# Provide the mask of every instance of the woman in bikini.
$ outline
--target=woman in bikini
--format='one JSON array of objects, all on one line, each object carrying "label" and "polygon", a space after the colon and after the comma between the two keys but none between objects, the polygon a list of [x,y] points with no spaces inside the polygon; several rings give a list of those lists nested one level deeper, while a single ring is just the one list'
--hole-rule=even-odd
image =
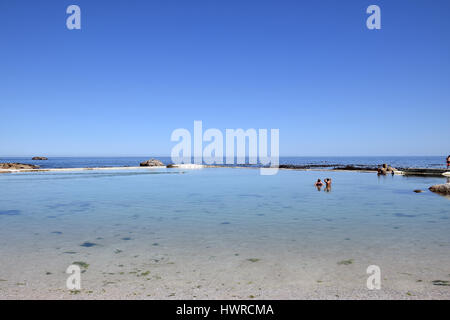
[{"label": "woman in bikini", "polygon": [[316,183],[315,182],[315,186],[316,186],[318,191],[321,191],[321,187],[323,186],[323,181],[322,183],[321,179],[318,179]]}]

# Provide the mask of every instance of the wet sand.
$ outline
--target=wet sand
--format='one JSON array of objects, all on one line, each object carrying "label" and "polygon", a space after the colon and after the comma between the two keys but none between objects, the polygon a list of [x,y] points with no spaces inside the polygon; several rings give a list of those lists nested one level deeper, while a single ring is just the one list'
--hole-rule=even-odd
[{"label": "wet sand", "polygon": [[[287,248],[272,248],[278,252],[252,248],[208,248],[201,242],[188,250],[183,245],[183,250],[149,245],[147,249],[121,246],[121,253],[115,253],[113,247],[86,248],[75,254],[62,253],[65,248],[56,253],[30,251],[18,256],[11,255],[11,259],[2,263],[2,278],[0,285],[0,298],[5,299],[450,299],[450,287],[434,285],[433,281],[439,279],[449,280],[449,259],[443,254],[439,260],[435,255],[420,254],[416,255],[417,260],[399,260],[396,255],[386,256],[381,260],[364,252],[363,248],[356,250],[330,248],[327,252],[318,252],[311,248],[300,249],[293,245]],[[81,276],[81,291],[70,291],[64,286],[68,275],[64,273],[67,266],[76,261],[81,261],[88,264]],[[368,290],[366,286],[366,267],[376,261],[382,269],[382,290]]]}]

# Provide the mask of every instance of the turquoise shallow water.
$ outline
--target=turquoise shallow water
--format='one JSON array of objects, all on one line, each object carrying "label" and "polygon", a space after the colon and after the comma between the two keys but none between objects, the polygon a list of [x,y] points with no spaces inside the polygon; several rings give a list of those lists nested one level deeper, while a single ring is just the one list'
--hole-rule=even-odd
[{"label": "turquoise shallow water", "polygon": [[[20,173],[0,175],[0,261],[4,267],[0,274],[0,278],[12,277],[24,259],[35,263],[38,267],[27,269],[30,274],[44,272],[46,267],[40,266],[35,255],[68,264],[78,258],[102,259],[114,262],[120,258],[117,252],[150,252],[157,249],[159,253],[187,261],[194,256],[209,259],[216,254],[242,252],[250,257],[266,255],[265,259],[276,261],[281,253],[286,261],[301,256],[307,258],[332,256],[334,266],[337,259],[343,259],[393,261],[400,255],[407,265],[429,261],[425,268],[447,270],[449,265],[436,265],[432,258],[447,264],[450,251],[450,200],[428,191],[430,184],[443,183],[447,179],[397,176],[380,177],[372,173],[280,170],[276,176],[261,176],[256,169],[211,168],[199,170],[160,169],[150,170]],[[333,178],[332,192],[318,191],[313,185],[316,179]],[[413,193],[414,188],[426,191],[420,194]],[[14,266],[7,264],[11,261],[17,261]]]},{"label": "turquoise shallow water", "polygon": [[[0,176],[0,183],[4,186],[0,200],[0,217],[2,225],[1,242],[8,245],[8,238],[16,236],[27,236],[27,232],[42,232],[50,226],[61,231],[72,232],[78,227],[101,228],[119,223],[130,228],[138,221],[160,226],[162,231],[195,230],[207,233],[215,230],[236,233],[237,237],[250,236],[238,233],[248,229],[260,235],[290,232],[299,235],[298,231],[320,229],[327,225],[333,226],[336,233],[340,232],[359,235],[363,229],[371,229],[371,237],[385,232],[388,227],[392,236],[420,229],[425,241],[436,239],[449,240],[450,223],[449,200],[426,191],[430,185],[446,181],[440,178],[408,178],[400,176],[379,177],[369,173],[282,171],[274,177],[261,176],[254,169],[210,169],[183,171],[165,169],[156,171],[35,173],[5,174]],[[316,178],[333,177],[333,186],[331,192],[319,191],[312,186]],[[427,193],[419,194],[413,193],[413,189],[424,189]],[[430,230],[429,234],[422,231]]]}]

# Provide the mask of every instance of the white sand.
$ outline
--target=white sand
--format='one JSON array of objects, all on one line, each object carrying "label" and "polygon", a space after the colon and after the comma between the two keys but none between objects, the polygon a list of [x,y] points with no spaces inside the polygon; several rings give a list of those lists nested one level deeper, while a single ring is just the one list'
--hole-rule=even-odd
[{"label": "white sand", "polygon": [[[130,242],[120,246],[122,252],[114,253],[115,247],[107,245],[80,249],[76,255],[62,253],[74,247],[65,247],[66,243],[59,243],[60,250],[42,250],[34,248],[22,248],[20,255],[3,251],[9,259],[2,259],[2,269],[0,273],[0,299],[247,299],[251,298],[258,299],[450,299],[450,287],[433,285],[432,280],[449,280],[450,258],[445,254],[446,248],[442,248],[442,255],[399,248],[378,253],[374,250],[369,252],[363,247],[349,249],[344,246],[317,249],[294,244],[284,247],[261,248],[247,244],[217,244],[209,246],[198,239],[187,246],[180,243],[178,248],[176,238],[171,246],[146,244],[137,246]],[[82,290],[78,293],[72,293],[64,286],[68,275],[64,271],[74,261],[84,261],[90,265],[82,275]],[[366,288],[366,268],[375,262],[382,270],[382,290],[371,290]],[[353,259],[350,265],[339,265],[338,261]]]}]

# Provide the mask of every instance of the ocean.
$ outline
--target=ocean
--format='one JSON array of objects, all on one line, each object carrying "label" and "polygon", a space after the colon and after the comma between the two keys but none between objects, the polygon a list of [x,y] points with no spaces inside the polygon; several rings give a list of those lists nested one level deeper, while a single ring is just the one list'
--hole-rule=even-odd
[{"label": "ocean", "polygon": [[[280,164],[309,165],[323,165],[324,167],[338,165],[348,165],[377,166],[386,163],[394,167],[408,168],[409,167],[432,168],[444,168],[446,164],[446,156],[373,156],[371,157],[280,157]],[[51,157],[45,161],[31,160],[32,157],[0,157],[0,162],[15,162],[39,165],[41,168],[69,168],[92,167],[139,166],[140,162],[150,159],[150,155],[140,157]],[[172,163],[171,157],[152,157],[161,161],[166,164]]]}]

